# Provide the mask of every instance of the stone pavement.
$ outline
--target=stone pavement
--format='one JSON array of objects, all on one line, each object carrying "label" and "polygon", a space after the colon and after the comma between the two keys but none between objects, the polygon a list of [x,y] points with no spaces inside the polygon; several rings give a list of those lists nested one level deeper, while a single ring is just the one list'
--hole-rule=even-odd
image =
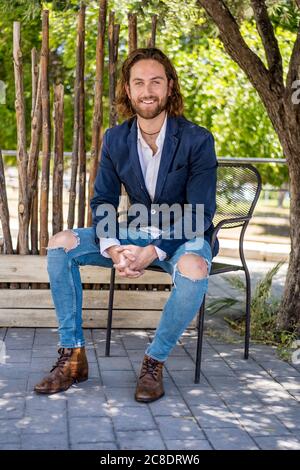
[{"label": "stone pavement", "polygon": [[56,359],[57,332],[53,329],[15,328],[1,328],[2,349],[0,369],[0,449],[89,449],[108,450],[115,449],[172,450],[195,449],[300,449],[300,366],[286,363],[278,359],[272,346],[252,345],[249,361],[242,360],[242,343],[234,344],[222,343],[210,337],[205,337],[201,384],[193,384],[196,335],[194,329],[185,333],[167,361],[165,371],[166,396],[151,404],[138,404],[133,397],[137,375],[146,345],[154,331],[114,330],[112,337],[112,355],[107,359],[104,354],[105,330],[85,330],[90,371],[90,380],[81,384],[72,386],[67,392],[50,396],[36,395],[32,390],[33,386],[49,369]]}]

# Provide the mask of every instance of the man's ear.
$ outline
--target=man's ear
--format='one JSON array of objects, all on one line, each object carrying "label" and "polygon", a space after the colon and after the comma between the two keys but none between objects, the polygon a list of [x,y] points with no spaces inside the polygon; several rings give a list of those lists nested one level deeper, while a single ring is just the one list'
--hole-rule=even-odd
[{"label": "man's ear", "polygon": [[169,82],[168,87],[168,96],[171,96],[174,82],[172,78]]},{"label": "man's ear", "polygon": [[131,99],[130,92],[130,88],[128,84],[126,82],[125,84],[125,88],[128,98]]}]

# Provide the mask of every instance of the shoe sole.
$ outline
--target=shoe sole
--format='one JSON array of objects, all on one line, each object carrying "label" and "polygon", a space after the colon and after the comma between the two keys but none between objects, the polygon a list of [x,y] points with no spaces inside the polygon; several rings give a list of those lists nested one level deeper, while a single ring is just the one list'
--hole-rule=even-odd
[{"label": "shoe sole", "polygon": [[153,399],[154,398],[150,399],[151,398],[147,399],[145,399],[137,398],[135,395],[135,399],[137,402],[146,403],[150,403],[156,401],[161,398],[166,394],[164,393],[158,397]]},{"label": "shoe sole", "polygon": [[71,386],[77,383],[80,383],[88,380],[88,377],[82,377],[84,378],[76,379],[75,379],[73,383],[69,386],[63,389],[58,390],[54,391],[46,391],[33,389],[36,393],[46,395],[50,395],[63,392],[68,390]]}]

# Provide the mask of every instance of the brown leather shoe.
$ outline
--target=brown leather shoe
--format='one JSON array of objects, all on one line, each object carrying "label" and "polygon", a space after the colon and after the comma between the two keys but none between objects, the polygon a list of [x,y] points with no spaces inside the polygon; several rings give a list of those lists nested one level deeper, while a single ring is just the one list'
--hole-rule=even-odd
[{"label": "brown leather shoe", "polygon": [[73,383],[82,382],[88,379],[88,364],[84,347],[80,347],[78,348],[60,348],[58,352],[60,356],[48,375],[43,378],[44,379],[33,388],[35,392],[43,394],[51,394],[67,390]]},{"label": "brown leather shoe", "polygon": [[163,380],[163,362],[160,362],[146,355],[145,354],[142,366],[136,389],[135,396],[136,401],[141,402],[148,403],[156,400],[160,398],[164,395]]}]

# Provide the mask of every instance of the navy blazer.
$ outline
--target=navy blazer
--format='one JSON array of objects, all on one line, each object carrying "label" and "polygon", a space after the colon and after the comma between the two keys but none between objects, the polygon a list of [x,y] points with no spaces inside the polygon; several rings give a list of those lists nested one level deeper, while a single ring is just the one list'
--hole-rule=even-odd
[{"label": "navy blazer", "polygon": [[[106,130],[103,139],[102,152],[94,187],[94,196],[90,201],[94,229],[103,216],[96,215],[97,207],[102,204],[111,204],[117,209],[121,192],[121,182],[125,187],[131,204],[143,204],[147,207],[149,216],[148,226],[150,224],[151,204],[204,204],[204,237],[210,244],[213,227],[212,222],[216,208],[216,184],[217,162],[214,145],[214,138],[208,130],[189,121],[184,117],[168,117],[165,138],[163,147],[154,198],[152,202],[146,187],[139,160],[137,145],[137,119],[134,117],[117,126]],[[168,260],[181,244],[187,241],[185,237],[178,239],[166,239],[160,237],[151,240],[151,244],[160,248],[167,253]],[[216,241],[213,251],[213,257],[218,253],[218,241]],[[118,226],[116,232],[118,239]]]}]

